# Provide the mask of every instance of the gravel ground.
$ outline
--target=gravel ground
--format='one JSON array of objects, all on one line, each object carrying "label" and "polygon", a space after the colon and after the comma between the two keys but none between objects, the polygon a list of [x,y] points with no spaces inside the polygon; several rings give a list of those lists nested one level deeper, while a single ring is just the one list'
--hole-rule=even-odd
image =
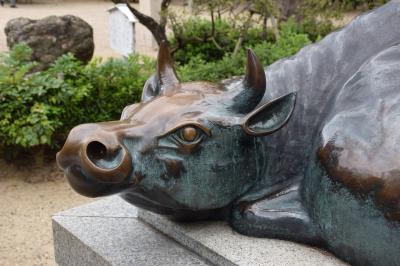
[{"label": "gravel ground", "polygon": [[[63,177],[61,172],[53,164],[40,170],[34,171],[30,169],[21,170],[14,166],[7,164],[3,161],[0,161],[0,266],[24,265],[56,265],[54,259],[53,244],[51,222],[51,215],[64,210],[92,201],[92,199],[86,198],[79,195],[74,192]],[[25,179],[36,180],[36,183],[28,183]],[[46,176],[49,180],[43,181],[42,176]]]}]

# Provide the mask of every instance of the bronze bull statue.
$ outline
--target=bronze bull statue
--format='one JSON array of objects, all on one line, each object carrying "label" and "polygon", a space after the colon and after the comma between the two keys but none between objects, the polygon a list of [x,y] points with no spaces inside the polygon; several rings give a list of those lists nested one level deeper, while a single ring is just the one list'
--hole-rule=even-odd
[{"label": "bronze bull statue", "polygon": [[161,45],[158,60],[158,71],[145,85],[141,102],[125,108],[120,121],[80,125],[72,130],[64,147],[58,154],[58,163],[65,172],[72,187],[81,194],[94,197],[119,193],[127,201],[140,207],[181,220],[212,219],[226,219],[235,230],[246,235],[284,239],[324,247],[346,261],[356,265],[400,265],[400,2],[394,1],[376,10],[360,16],[345,28],[328,36],[320,42],[306,47],[293,57],[277,62],[264,70],[253,52],[249,50],[246,76],[215,84],[207,82],[181,83],[176,75],[167,45]]}]

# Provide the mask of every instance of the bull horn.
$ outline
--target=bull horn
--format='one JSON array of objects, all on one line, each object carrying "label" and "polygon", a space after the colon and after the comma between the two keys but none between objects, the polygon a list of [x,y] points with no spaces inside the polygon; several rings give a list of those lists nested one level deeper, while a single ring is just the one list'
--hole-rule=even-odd
[{"label": "bull horn", "polygon": [[168,45],[166,41],[163,41],[160,45],[158,57],[157,69],[157,73],[160,87],[161,91],[171,90],[175,89],[180,82],[177,76],[176,72],[174,68],[174,64],[171,56],[170,53]]},{"label": "bull horn", "polygon": [[248,55],[246,73],[242,84],[243,90],[233,98],[232,110],[239,113],[246,114],[253,110],[256,107],[263,97],[266,89],[266,78],[263,66],[253,51],[250,48],[248,51]]}]

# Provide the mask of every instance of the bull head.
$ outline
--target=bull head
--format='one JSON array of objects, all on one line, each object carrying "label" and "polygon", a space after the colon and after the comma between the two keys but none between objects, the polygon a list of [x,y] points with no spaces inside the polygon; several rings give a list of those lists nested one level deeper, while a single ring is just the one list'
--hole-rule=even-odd
[{"label": "bull head", "polygon": [[163,214],[172,214],[185,210],[195,211],[219,209],[225,207],[252,187],[261,175],[266,163],[264,149],[259,137],[270,134],[284,126],[290,117],[295,105],[295,94],[292,93],[265,104],[259,104],[266,90],[266,81],[264,69],[253,52],[249,49],[246,75],[242,82],[238,82],[227,89],[225,85],[206,82],[179,83],[167,45],[163,43],[159,50],[157,73],[148,80],[144,88],[141,103],[125,107],[120,121],[80,125],[71,131],[63,149],[57,155],[58,164],[65,172],[72,187],[81,194],[93,197],[119,193],[131,203]]}]

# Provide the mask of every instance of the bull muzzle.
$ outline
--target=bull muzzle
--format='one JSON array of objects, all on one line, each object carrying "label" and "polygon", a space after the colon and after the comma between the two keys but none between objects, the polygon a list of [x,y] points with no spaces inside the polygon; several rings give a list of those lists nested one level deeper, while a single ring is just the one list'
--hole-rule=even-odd
[{"label": "bull muzzle", "polygon": [[[120,183],[129,178],[132,171],[132,159],[128,151],[121,141],[119,131],[115,130],[112,123],[103,123],[99,124],[86,124],[75,127],[70,133],[64,146],[61,151],[57,154],[57,163],[66,173],[70,173],[75,169],[79,169],[80,175],[95,181],[103,183],[109,183],[113,184]],[[77,177],[71,177],[76,179]]]}]

